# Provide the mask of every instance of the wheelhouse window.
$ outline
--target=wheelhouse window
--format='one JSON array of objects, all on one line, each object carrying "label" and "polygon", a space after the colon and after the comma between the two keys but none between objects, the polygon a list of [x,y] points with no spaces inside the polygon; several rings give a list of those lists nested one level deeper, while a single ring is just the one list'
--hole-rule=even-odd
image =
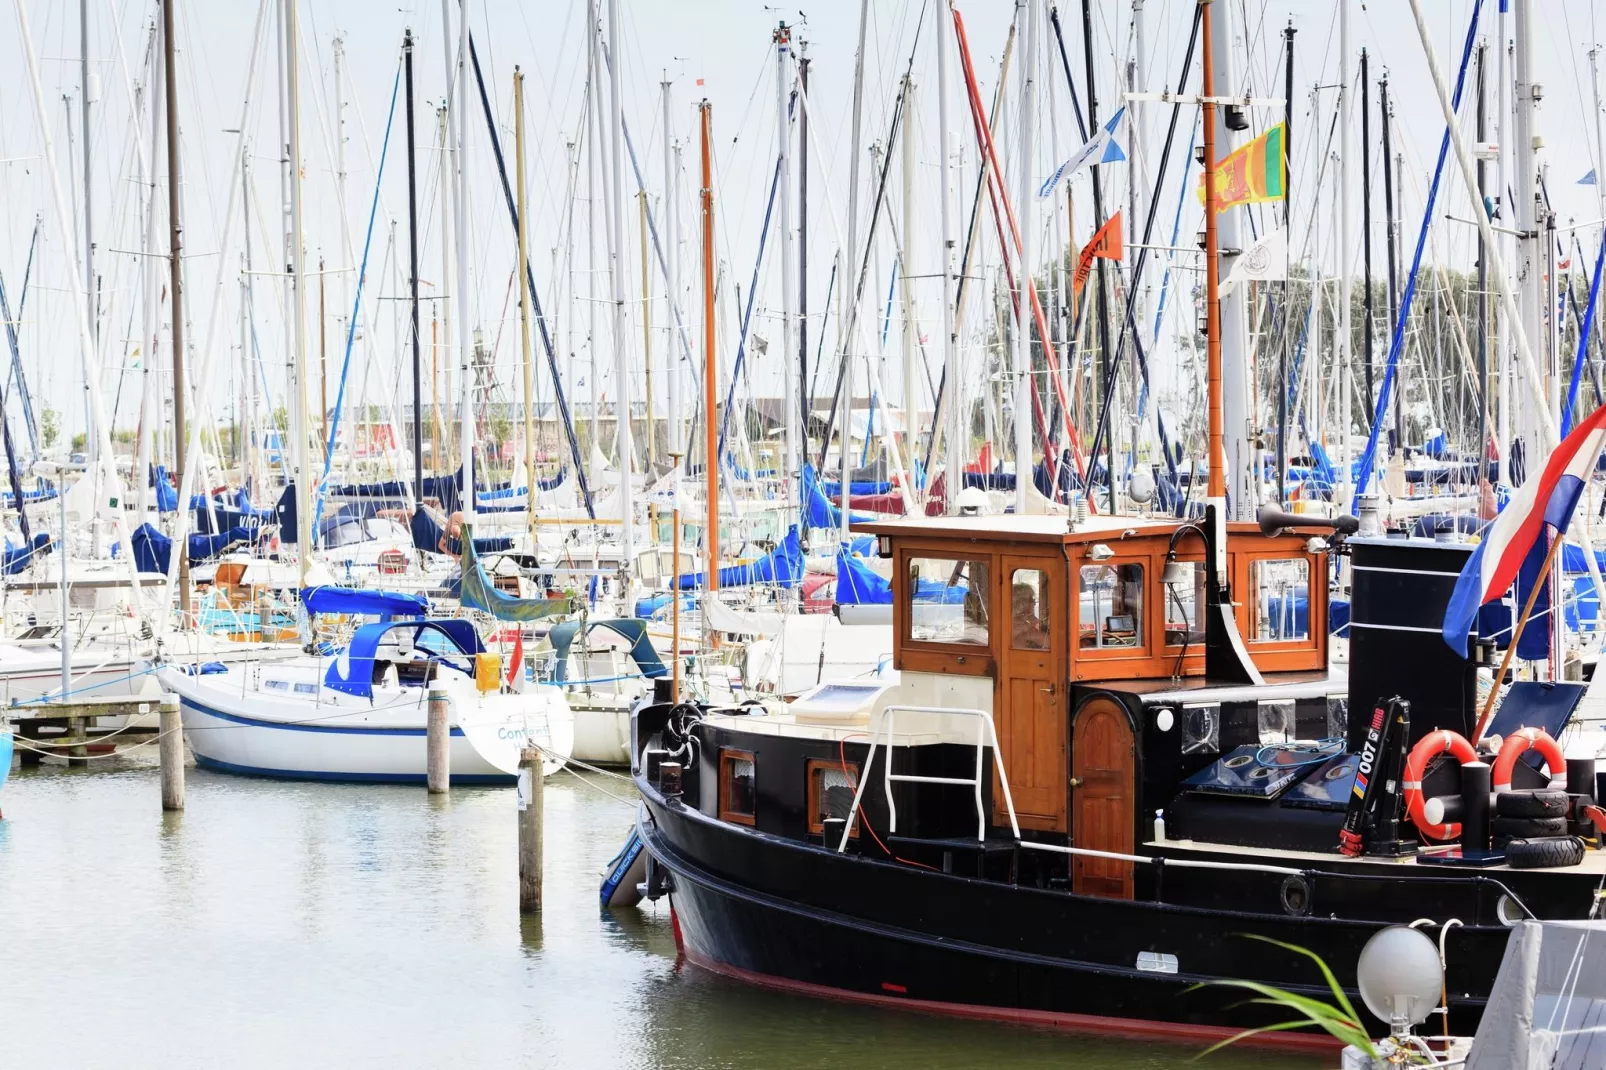
[{"label": "wheelhouse window", "polygon": [[[857,788],[858,764],[828,759],[809,759],[806,766],[809,831],[815,834],[824,833],[824,821],[828,818],[846,819],[851,811],[853,798]],[[850,837],[858,837],[858,822],[856,814],[849,831]]]},{"label": "wheelhouse window", "polygon": [[1206,571],[1203,562],[1175,562],[1173,567],[1181,572],[1177,583],[1162,583],[1165,618],[1165,643],[1169,646],[1201,646],[1204,641],[1203,611],[1206,605]]},{"label": "wheelhouse window", "polygon": [[1043,571],[1034,569],[1015,569],[1011,576],[1010,594],[1011,600],[1011,620],[1010,624],[1011,646],[1015,650],[1044,651],[1049,650],[1050,606],[1048,577]]},{"label": "wheelhouse window", "polygon": [[752,752],[732,750],[721,750],[719,766],[719,819],[750,826],[755,824],[756,802],[755,762]]},{"label": "wheelhouse window", "polygon": [[985,647],[989,644],[989,571],[987,561],[925,558],[911,558],[908,562],[907,587],[910,611],[910,639],[917,642]]},{"label": "wheelhouse window", "polygon": [[1136,563],[1083,565],[1079,571],[1079,647],[1083,649],[1130,649],[1142,646],[1144,567]]},{"label": "wheelhouse window", "polygon": [[1254,615],[1251,642],[1283,642],[1304,641],[1310,639],[1310,562],[1305,558],[1267,559],[1251,561],[1250,583],[1254,596]]}]

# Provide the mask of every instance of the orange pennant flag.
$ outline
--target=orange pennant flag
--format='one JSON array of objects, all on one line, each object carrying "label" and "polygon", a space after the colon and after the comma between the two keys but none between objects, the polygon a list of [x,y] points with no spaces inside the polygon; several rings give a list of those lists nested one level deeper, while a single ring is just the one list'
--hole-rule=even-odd
[{"label": "orange pennant flag", "polygon": [[1117,211],[1095,234],[1081,252],[1073,278],[1073,291],[1079,293],[1092,273],[1093,259],[1100,257],[1115,260],[1124,258],[1121,213]]}]

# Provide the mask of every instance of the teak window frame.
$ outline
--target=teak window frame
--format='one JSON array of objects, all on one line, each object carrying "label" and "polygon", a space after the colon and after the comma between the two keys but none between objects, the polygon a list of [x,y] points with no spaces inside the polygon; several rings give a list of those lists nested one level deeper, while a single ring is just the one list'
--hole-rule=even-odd
[{"label": "teak window frame", "polygon": [[[719,820],[751,827],[756,825],[757,793],[756,760],[753,752],[723,747],[719,753],[719,770],[717,807]],[[751,814],[732,810],[728,806],[730,794],[734,784],[731,769],[735,761],[747,761],[752,769],[753,794]]]},{"label": "teak window frame", "polygon": [[[816,771],[831,769],[842,771],[844,767],[856,790],[859,782],[860,770],[857,762],[847,762],[826,758],[807,758],[805,765],[805,804],[809,833],[823,835],[824,831],[823,819],[819,818],[821,793],[817,789]],[[859,814],[855,813],[848,832],[849,838],[857,838],[859,834]]]}]

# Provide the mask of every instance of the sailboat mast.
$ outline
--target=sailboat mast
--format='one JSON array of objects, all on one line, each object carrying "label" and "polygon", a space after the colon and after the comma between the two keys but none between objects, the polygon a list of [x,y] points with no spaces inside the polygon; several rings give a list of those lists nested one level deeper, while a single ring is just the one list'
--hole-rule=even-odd
[{"label": "sailboat mast", "polygon": [[[846,263],[853,263],[857,260],[858,236],[858,198],[859,192],[866,35],[870,0],[862,0],[855,63],[851,140],[848,147],[849,167],[849,185],[846,210],[847,244],[843,251]],[[851,463],[853,382],[851,344],[843,333],[843,369],[841,398],[840,461],[840,542],[850,542],[850,513],[848,502],[852,470]],[[857,298],[850,298],[854,306],[852,317],[857,319]],[[848,317],[844,316],[840,322],[845,332],[848,325]]]},{"label": "sailboat mast", "polygon": [[[455,150],[453,162],[452,213],[455,221],[455,287],[462,303],[457,316],[461,409],[459,435],[462,481],[461,507],[465,525],[472,525],[475,519],[477,492],[474,476],[474,415],[472,403],[474,389],[473,348],[471,342],[468,295],[469,291],[466,204],[467,199],[466,116],[460,114],[455,121]],[[452,106],[466,109],[469,98],[468,71],[468,41],[471,22],[470,0],[461,0],[456,70],[451,71],[454,81]],[[445,23],[448,36],[450,32],[449,7]]]},{"label": "sailboat mast", "polygon": [[615,361],[616,427],[617,463],[620,477],[621,543],[621,573],[627,577],[633,564],[634,540],[634,490],[631,474],[634,459],[632,425],[632,393],[626,329],[626,300],[624,262],[622,105],[620,71],[623,62],[618,25],[618,0],[608,0],[608,41],[619,61],[609,64],[610,90],[610,162],[609,187],[611,228],[610,256],[613,297],[613,344]]},{"label": "sailboat mast", "polygon": [[[1033,390],[1030,349],[1031,328],[1029,319],[1034,282],[1032,274],[1036,227],[1033,212],[1037,200],[1031,189],[1033,172],[1034,133],[1037,113],[1035,64],[1037,56],[1038,0],[1026,0],[1020,5],[1025,24],[1025,50],[1020,77],[1020,100],[1017,127],[1017,207],[1021,215],[1015,327],[1013,335],[1015,514],[1024,516],[1029,510],[1028,490],[1032,473],[1032,426],[1028,414],[1032,412]],[[1111,499],[1113,507],[1113,470],[1106,469],[1111,481]],[[1052,444],[1044,441],[1045,460]]]},{"label": "sailboat mast", "polygon": [[413,457],[413,482],[412,493],[415,509],[420,506],[423,498],[422,445],[422,392],[418,228],[414,94],[414,40],[410,27],[405,31],[403,46],[405,94],[408,182],[409,262],[409,294],[412,355],[412,389],[413,411],[412,443]]},{"label": "sailboat mast", "polygon": [[[157,379],[155,369],[160,319],[160,262],[157,256],[148,254],[144,259],[144,316],[141,334],[141,396],[139,425],[134,474],[136,513],[139,523],[144,523],[150,496],[152,445],[159,424],[154,409]],[[149,254],[155,254],[157,205],[161,143],[162,74],[163,60],[152,53],[149,57],[147,98],[149,103],[148,188],[145,201],[144,239],[142,250]]]},{"label": "sailboat mast", "polygon": [[703,379],[704,392],[706,545],[707,549],[706,588],[711,593],[718,590],[719,536],[719,500],[717,450],[718,434],[716,410],[717,370],[715,323],[714,238],[714,206],[710,145],[711,105],[705,98],[699,105],[700,123],[704,329],[705,365]]},{"label": "sailboat mast", "polygon": [[954,242],[952,208],[952,169],[950,135],[949,72],[952,26],[948,5],[945,1],[935,21],[937,61],[938,145],[940,160],[939,208],[941,249],[940,298],[942,313],[941,343],[948,418],[945,472],[945,511],[950,515],[957,514],[957,497],[961,486],[965,439],[965,429],[959,399],[959,372],[955,339],[955,315]]},{"label": "sailboat mast", "polygon": [[1214,93],[1213,3],[1209,0],[1200,0],[1202,49],[1202,108],[1205,202],[1206,328],[1207,338],[1206,376],[1208,423],[1208,500],[1222,516],[1226,493],[1223,428],[1219,253],[1217,209],[1216,105],[1211,98]]},{"label": "sailboat mast", "polygon": [[[84,225],[84,267],[85,289],[89,301],[91,337],[98,343],[98,318],[99,306],[94,263],[93,212],[91,173],[91,99],[93,95],[89,62],[88,0],[80,0],[80,48],[83,215]],[[89,438],[91,455],[94,456],[96,435],[90,434]]]},{"label": "sailboat mast", "polygon": [[[678,297],[679,240],[678,225],[678,146],[674,144],[671,107],[671,84],[666,78],[661,84],[664,138],[663,143],[664,195],[667,222],[666,277],[666,300],[672,321]],[[680,433],[681,421],[681,399],[680,394],[681,372],[676,347],[670,344],[667,348],[668,374],[667,395],[668,399],[667,450],[673,456],[682,453]]]},{"label": "sailboat mast", "polygon": [[528,214],[526,194],[526,164],[524,146],[524,78],[521,68],[516,66],[514,76],[515,140],[518,230],[518,279],[524,413],[524,447],[526,470],[526,503],[527,527],[533,533],[535,520],[534,505],[536,486],[534,447],[534,381],[529,313],[529,290],[527,273],[521,268],[527,262],[528,240]]},{"label": "sailboat mast", "polygon": [[[178,105],[173,0],[164,0],[162,7],[163,27],[165,111],[168,182],[170,289],[172,308],[170,335],[172,354],[174,409],[175,477],[180,488],[184,485],[185,450],[182,445],[186,438],[183,289],[182,284],[182,227],[180,210]],[[178,582],[181,628],[189,627],[190,577],[185,547],[181,546],[174,551],[179,555]],[[180,510],[187,508],[188,502],[178,502]]]},{"label": "sailboat mast", "polygon": [[[306,390],[306,306],[301,167],[302,162],[299,118],[298,0],[285,0],[285,53],[290,170],[290,285],[292,293],[292,389],[291,406],[296,492],[298,571],[301,587],[306,588],[314,547],[311,483],[312,473],[308,455],[308,428]],[[175,301],[175,333],[181,318]],[[175,361],[182,348],[175,335]]]},{"label": "sailboat mast", "polygon": [[[797,420],[799,460],[809,456],[808,430],[812,399],[809,394],[808,355],[808,162],[808,113],[805,107],[799,113],[798,220],[798,301],[796,321],[797,335],[797,410],[788,418]],[[808,90],[808,75],[811,61],[804,53],[807,41],[799,41],[798,81],[801,94],[806,97]]]},{"label": "sailboat mast", "polygon": [[1349,134],[1351,119],[1349,82],[1350,18],[1351,0],[1338,0],[1339,13],[1338,102],[1339,109],[1337,191],[1336,209],[1339,215],[1337,228],[1338,332],[1335,353],[1342,375],[1341,397],[1337,409],[1341,423],[1340,512],[1351,512],[1354,507],[1352,427],[1354,398],[1351,311],[1352,280],[1349,265],[1349,254],[1352,244],[1350,231]]},{"label": "sailboat mast", "polygon": [[776,29],[773,39],[776,51],[776,118],[777,126],[779,226],[782,298],[782,373],[784,401],[782,415],[784,462],[781,471],[782,497],[791,509],[797,502],[790,489],[797,470],[795,381],[786,364],[793,352],[794,320],[792,209],[790,159],[790,123],[788,113],[787,88],[789,72],[791,29],[782,21]]}]

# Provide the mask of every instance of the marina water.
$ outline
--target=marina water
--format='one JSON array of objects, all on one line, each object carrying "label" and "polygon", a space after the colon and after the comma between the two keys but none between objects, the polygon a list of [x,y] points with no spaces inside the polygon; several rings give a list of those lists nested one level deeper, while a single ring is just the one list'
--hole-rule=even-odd
[{"label": "marina water", "polygon": [[419,788],[255,780],[190,769],[186,811],[162,815],[153,756],[137,751],[83,771],[51,766],[14,774],[6,789],[0,832],[0,1063],[9,1067],[426,1067],[679,1068],[898,1067],[1253,1068],[1323,1066],[1325,1060],[1231,1050],[1190,1064],[1197,1050],[879,1010],[758,990],[677,963],[667,904],[609,915],[597,907],[598,872],[622,841],[635,815],[627,783],[563,772],[546,784],[546,907],[542,917],[521,919],[517,907],[515,800],[512,789],[458,788],[442,799]]}]

